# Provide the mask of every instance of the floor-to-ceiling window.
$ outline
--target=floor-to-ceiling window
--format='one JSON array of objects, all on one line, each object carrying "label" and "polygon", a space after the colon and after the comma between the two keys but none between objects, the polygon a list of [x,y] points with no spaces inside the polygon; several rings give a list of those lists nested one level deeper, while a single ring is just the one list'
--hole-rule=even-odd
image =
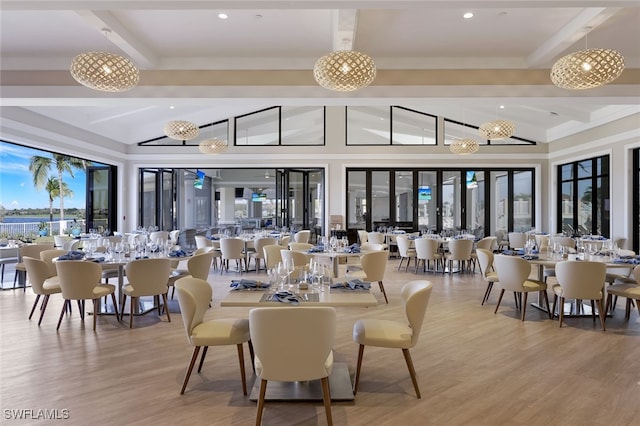
[{"label": "floor-to-ceiling window", "polygon": [[632,212],[633,224],[632,248],[637,254],[640,250],[640,148],[637,148],[632,151],[633,161],[633,172],[632,174],[633,190]]},{"label": "floor-to-ceiling window", "polygon": [[558,166],[558,175],[560,176],[557,199],[558,210],[557,219],[558,226],[556,231],[575,235],[592,234],[598,234],[609,237],[610,228],[609,168],[609,155],[602,156],[564,164]]}]

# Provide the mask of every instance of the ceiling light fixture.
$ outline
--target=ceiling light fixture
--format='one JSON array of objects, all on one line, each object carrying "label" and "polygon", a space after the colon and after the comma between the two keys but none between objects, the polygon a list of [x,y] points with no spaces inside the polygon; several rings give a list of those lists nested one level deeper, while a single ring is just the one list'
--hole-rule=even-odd
[{"label": "ceiling light fixture", "polygon": [[514,134],[515,130],[515,125],[513,122],[506,120],[494,120],[482,124],[479,128],[479,134],[484,138],[490,140],[497,140],[506,139],[510,137]]},{"label": "ceiling light fixture", "polygon": [[193,139],[198,136],[199,132],[198,126],[191,122],[187,121],[179,120],[167,122],[164,127],[164,132],[166,136],[173,139],[181,141],[185,141]]},{"label": "ceiling light fixture", "polygon": [[228,19],[228,15],[225,13],[219,13],[218,15],[219,19]]},{"label": "ceiling light fixture", "polygon": [[463,18],[465,19],[469,19],[473,17],[475,15],[471,12],[466,12],[465,14],[464,12]]},{"label": "ceiling light fixture", "polygon": [[202,153],[207,154],[219,154],[223,152],[227,149],[227,143],[221,139],[213,138],[202,141],[199,145],[199,149]]},{"label": "ceiling light fixture", "polygon": [[[131,60],[120,55],[99,51],[82,53],[74,57],[70,66],[70,73],[77,82],[89,88],[100,91],[111,92],[123,92],[131,89],[137,85],[139,81],[139,71]],[[102,29],[106,37],[111,31],[108,29]]]},{"label": "ceiling light fixture", "polygon": [[580,90],[594,88],[610,83],[619,77],[625,68],[624,57],[618,51],[610,49],[589,49],[587,44],[588,42],[587,36],[592,27],[586,27],[585,44],[585,50],[578,51],[567,55],[556,61],[552,67],[550,74],[550,78],[555,85],[561,88],[573,90]]},{"label": "ceiling light fixture", "polygon": [[315,64],[313,72],[315,79],[320,86],[333,91],[345,92],[358,90],[367,86],[373,82],[376,76],[376,67],[372,58],[365,54],[357,51],[349,50],[342,50],[333,52],[318,59]]},{"label": "ceiling light fixture", "polygon": [[451,142],[450,147],[450,151],[455,154],[462,155],[466,155],[476,153],[479,149],[479,145],[477,141],[473,139],[469,139],[465,138],[466,139],[456,139]]}]

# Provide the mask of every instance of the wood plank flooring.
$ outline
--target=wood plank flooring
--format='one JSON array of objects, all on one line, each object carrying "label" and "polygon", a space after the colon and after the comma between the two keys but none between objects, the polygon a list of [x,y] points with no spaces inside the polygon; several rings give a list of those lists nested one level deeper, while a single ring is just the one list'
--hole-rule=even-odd
[{"label": "wood plank flooring", "polygon": [[[479,274],[438,275],[396,271],[398,260],[390,260],[384,282],[390,302],[388,306],[374,284],[373,290],[381,304],[374,308],[339,308],[335,361],[346,362],[353,376],[358,349],[351,336],[354,322],[361,317],[403,319],[398,290],[408,280],[423,279],[434,281],[434,289],[418,345],[411,350],[423,399],[417,400],[400,350],[366,348],[360,388],[354,402],[341,402],[332,404],[335,425],[632,425],[640,423],[640,320],[635,309],[629,322],[624,321],[624,303],[619,302],[615,316],[608,319],[606,333],[589,318],[569,318],[563,328],[536,309],[527,306],[527,321],[521,322],[511,297],[505,297],[497,314],[493,313],[498,294],[495,289],[487,305],[479,305],[486,286]],[[256,404],[242,394],[235,346],[211,348],[201,374],[194,373],[183,396],[179,392],[192,349],[187,342],[180,314],[173,314],[171,324],[154,312],[136,318],[132,331],[111,316],[100,316],[96,333],[91,330],[91,316],[81,324],[77,310],[64,320],[58,333],[55,329],[62,303],[59,295],[53,295],[41,326],[27,318],[35,297],[29,289],[0,291],[1,333],[1,404],[3,425],[47,424],[41,420],[14,420],[6,409],[68,409],[69,419],[57,423],[73,425],[246,425],[255,423]],[[308,425],[325,424],[324,406],[320,403],[266,403],[263,425]],[[211,272],[209,280],[214,289],[214,303],[206,318],[247,317],[248,308],[219,308],[219,302],[236,273]],[[248,386],[252,385],[256,377],[247,369]],[[246,364],[251,365],[245,350]],[[255,277],[253,272],[242,276]]]}]

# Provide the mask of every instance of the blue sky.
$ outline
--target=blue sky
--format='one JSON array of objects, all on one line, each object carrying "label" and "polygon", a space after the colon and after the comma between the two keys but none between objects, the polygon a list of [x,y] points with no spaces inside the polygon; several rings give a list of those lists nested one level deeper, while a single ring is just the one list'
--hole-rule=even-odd
[{"label": "blue sky", "polygon": [[[52,157],[51,153],[0,141],[0,204],[7,210],[18,208],[48,208],[49,204],[48,195],[45,189],[38,190],[33,185],[33,177],[29,169],[30,158],[35,155],[47,157]],[[62,179],[73,192],[73,196],[64,198],[65,209],[70,207],[85,208],[85,197],[86,173],[81,170],[74,170],[74,179],[65,173]],[[59,208],[59,199],[56,198],[53,203],[54,208]],[[52,175],[57,178],[57,172],[52,168]]]}]

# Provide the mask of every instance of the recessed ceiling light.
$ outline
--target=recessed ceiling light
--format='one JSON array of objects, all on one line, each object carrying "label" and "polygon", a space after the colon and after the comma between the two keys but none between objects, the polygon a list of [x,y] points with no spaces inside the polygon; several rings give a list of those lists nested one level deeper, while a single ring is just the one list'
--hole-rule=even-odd
[{"label": "recessed ceiling light", "polygon": [[218,16],[220,19],[227,19],[228,17],[229,16],[225,13],[219,13]]},{"label": "recessed ceiling light", "polygon": [[504,105],[500,105],[499,107],[500,109],[504,109],[506,107]]},{"label": "recessed ceiling light", "polygon": [[471,12],[466,12],[465,14],[464,12],[463,18],[465,19],[469,19],[473,17],[475,15]]},{"label": "recessed ceiling light", "polygon": [[168,109],[173,109],[176,107],[172,105],[168,107],[170,108]]}]

